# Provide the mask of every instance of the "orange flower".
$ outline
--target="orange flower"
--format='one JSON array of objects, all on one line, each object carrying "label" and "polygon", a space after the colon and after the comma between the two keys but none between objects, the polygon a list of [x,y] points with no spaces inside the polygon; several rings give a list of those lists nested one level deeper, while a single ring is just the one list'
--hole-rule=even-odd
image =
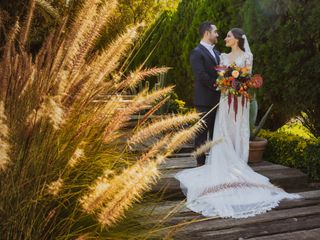
[{"label": "orange flower", "polygon": [[242,74],[243,73],[246,73],[250,70],[248,68],[244,67],[242,68],[241,69]]}]

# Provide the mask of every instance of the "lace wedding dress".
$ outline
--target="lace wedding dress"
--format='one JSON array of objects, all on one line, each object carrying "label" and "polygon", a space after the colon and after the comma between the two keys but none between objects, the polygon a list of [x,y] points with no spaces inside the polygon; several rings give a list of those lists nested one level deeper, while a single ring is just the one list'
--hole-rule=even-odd
[{"label": "lace wedding dress", "polygon": [[[201,214],[205,216],[214,216],[238,218],[244,218],[265,212],[277,206],[282,199],[291,199],[302,198],[299,195],[286,193],[285,191],[271,184],[268,178],[253,171],[247,164],[249,148],[249,103],[242,106],[241,97],[238,97],[238,109],[236,117],[232,102],[229,108],[227,97],[222,95],[220,100],[220,104],[216,116],[213,140],[222,139],[221,142],[213,146],[207,156],[205,165],[195,168],[185,170],[178,172],[174,177],[180,181],[181,188],[187,199],[187,207],[193,211]],[[252,54],[245,52],[243,55],[234,61],[239,67],[252,66]],[[229,66],[231,63],[228,58],[228,54],[221,54],[221,60],[220,65]]]}]

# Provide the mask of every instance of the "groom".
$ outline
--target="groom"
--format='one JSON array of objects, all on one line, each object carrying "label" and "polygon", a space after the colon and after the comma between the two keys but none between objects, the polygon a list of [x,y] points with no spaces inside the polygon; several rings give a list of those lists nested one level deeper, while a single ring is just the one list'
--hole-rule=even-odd
[{"label": "groom", "polygon": [[[211,110],[219,101],[220,97],[220,93],[214,86],[217,77],[217,73],[214,67],[219,65],[220,59],[219,57],[220,53],[214,49],[214,46],[217,42],[218,34],[216,26],[209,22],[203,22],[199,28],[199,32],[201,40],[200,44],[194,49],[192,51],[190,55],[190,62],[195,81],[194,82],[194,104],[197,112],[205,114]],[[197,148],[206,142],[208,131],[210,140],[212,140],[216,109],[204,119],[206,123],[205,129],[195,137],[195,147]],[[205,165],[205,154],[204,154],[197,157],[197,166]]]}]

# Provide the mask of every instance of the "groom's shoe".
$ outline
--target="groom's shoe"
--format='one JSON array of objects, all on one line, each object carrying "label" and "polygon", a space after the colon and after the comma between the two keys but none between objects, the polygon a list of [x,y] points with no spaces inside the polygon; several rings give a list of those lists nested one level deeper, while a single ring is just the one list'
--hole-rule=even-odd
[{"label": "groom's shoe", "polygon": [[197,167],[203,166],[205,164],[203,163],[197,163]]}]

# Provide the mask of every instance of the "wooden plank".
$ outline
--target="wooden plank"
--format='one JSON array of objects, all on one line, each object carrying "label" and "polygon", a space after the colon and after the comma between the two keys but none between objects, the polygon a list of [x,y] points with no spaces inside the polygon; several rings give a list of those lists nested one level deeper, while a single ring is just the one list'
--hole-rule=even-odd
[{"label": "wooden plank", "polygon": [[[259,170],[255,171],[269,178],[270,179],[278,179],[292,177],[300,177],[300,176],[304,177],[307,175],[303,173],[300,170],[292,168],[282,168],[274,167],[274,169],[271,168],[273,167],[263,167],[259,168],[256,168]],[[182,170],[180,169],[171,169],[167,171],[163,171],[162,179],[173,179],[175,174],[180,171]],[[252,169],[255,170],[255,168]]]},{"label": "wooden plank", "polygon": [[[196,158],[191,156],[186,156],[184,157],[176,157],[168,158],[162,165],[161,163],[160,169],[166,170],[177,169],[181,169],[192,168],[196,167]],[[262,161],[262,162],[251,165],[250,166],[256,171],[268,170],[281,169],[287,169],[289,168],[278,164],[272,164],[268,162],[264,161]]]},{"label": "wooden plank", "polygon": [[[278,235],[281,233],[287,236],[288,233],[293,232],[311,229],[320,228],[320,214],[318,215],[314,215],[303,217],[298,217],[276,220],[278,221],[273,221],[260,223],[256,223],[252,225],[220,230],[216,231],[208,231],[204,232],[192,233],[188,234],[188,236],[195,236],[189,239],[206,239],[223,240],[242,239],[246,239],[254,237],[263,237],[261,236],[270,237],[267,239],[274,239],[274,234]],[[290,237],[286,239],[291,239]]]},{"label": "wooden plank", "polygon": [[167,170],[174,169],[178,169],[191,168],[196,167],[196,160],[195,158],[190,156],[185,156],[187,157],[182,157],[176,158],[178,157],[172,158],[168,158],[162,165],[161,163],[160,169]]},{"label": "wooden plank", "polygon": [[169,158],[176,158],[187,157],[191,157],[191,153],[173,153],[172,156],[171,154]]},{"label": "wooden plank", "polygon": [[[162,201],[161,203],[153,204],[147,203],[143,203],[144,206],[143,211],[153,211],[153,214],[156,214],[167,213],[175,208],[176,208],[176,213],[191,213],[191,212],[185,205],[185,200],[181,200],[183,201]],[[313,191],[299,192],[300,195],[303,196],[303,199],[295,200],[294,201],[290,200],[284,200],[280,202],[279,207],[275,208],[275,210],[280,209],[285,209],[297,207],[316,205],[316,204],[320,203],[320,190],[315,190]],[[195,215],[199,215],[197,214],[195,213]]]},{"label": "wooden plank", "polygon": [[308,199],[319,198],[320,196],[320,190],[314,190],[310,191],[307,191],[298,193],[301,195],[306,199]]},{"label": "wooden plank", "polygon": [[[199,218],[204,219],[206,218],[197,213],[192,212],[192,211],[185,206],[184,201],[172,201],[168,202],[160,202],[162,203],[157,205],[153,204],[145,205],[142,211],[145,212],[152,212],[153,215],[161,215],[169,212],[174,210],[175,214],[174,213],[174,218],[177,219],[190,220],[193,218],[198,216]],[[279,206],[273,209],[273,211],[277,211],[283,209],[291,209],[295,208],[302,207],[312,206],[320,204],[320,196],[319,198],[313,199],[293,200],[295,201],[289,200],[284,200],[280,202]]]},{"label": "wooden plank", "polygon": [[[314,215],[320,215],[320,204],[318,204],[313,206],[303,207],[291,209],[286,209],[275,211],[270,211],[266,213],[257,215],[258,216],[247,218],[242,219],[238,219],[224,218],[226,219],[216,218],[212,219],[208,218],[208,220],[194,223],[188,225],[184,227],[178,235],[184,235],[197,232],[214,231],[231,228],[238,227],[246,227],[250,225],[254,225],[260,223],[268,222],[273,221],[278,221],[283,219],[303,217]],[[181,218],[176,222],[180,223],[183,218]],[[170,224],[172,224],[176,221],[170,221]]]},{"label": "wooden plank", "polygon": [[[191,151],[192,153],[193,147],[193,146],[189,144],[185,144],[181,146],[181,148],[176,151],[176,154],[182,153],[185,154],[190,154]],[[132,152],[136,152],[138,153],[147,151],[149,148],[150,147],[139,146],[135,146],[132,150]],[[135,122],[133,125],[127,125],[130,127],[135,126]]]},{"label": "wooden plank", "polygon": [[320,239],[320,228],[316,228],[316,229],[305,230],[303,231],[299,231],[288,233],[276,234],[268,236],[261,237],[249,238],[249,240],[316,240]]}]

